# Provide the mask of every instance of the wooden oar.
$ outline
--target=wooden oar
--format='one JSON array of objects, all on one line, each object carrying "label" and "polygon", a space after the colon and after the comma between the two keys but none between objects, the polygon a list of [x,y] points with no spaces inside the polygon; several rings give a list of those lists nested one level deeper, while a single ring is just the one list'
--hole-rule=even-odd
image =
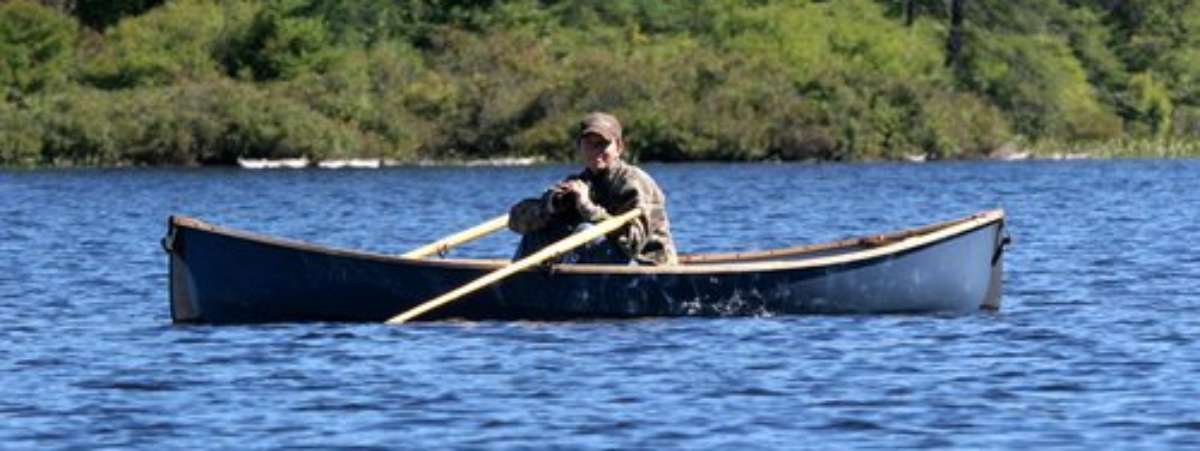
[{"label": "wooden oar", "polygon": [[589,242],[624,225],[642,213],[640,207],[603,221],[595,226],[567,237],[528,256],[483,276],[458,288],[419,305],[388,320],[386,324],[402,324],[424,313],[441,306],[503,279],[515,273],[537,265]]},{"label": "wooden oar", "polygon": [[505,227],[508,222],[508,215],[506,214],[494,218],[471,228],[446,237],[434,242],[408,252],[402,255],[402,257],[414,258],[422,258],[435,253],[444,254],[451,248],[472,240],[482,237]]}]

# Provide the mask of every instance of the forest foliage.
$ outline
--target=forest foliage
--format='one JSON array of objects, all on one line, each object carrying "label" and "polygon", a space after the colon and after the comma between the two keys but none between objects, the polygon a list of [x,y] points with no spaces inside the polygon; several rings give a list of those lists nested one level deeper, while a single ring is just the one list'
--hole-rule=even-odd
[{"label": "forest foliage", "polygon": [[0,165],[230,164],[239,157],[384,158],[402,161],[538,156],[556,160],[572,158],[570,128],[586,111],[608,110],[624,121],[631,157],[640,160],[876,160],[920,156],[936,159],[975,158],[1004,149],[1132,143],[1129,148],[1194,152],[1200,139],[1200,0],[976,0],[268,0],[133,0],[10,0],[0,4]]}]

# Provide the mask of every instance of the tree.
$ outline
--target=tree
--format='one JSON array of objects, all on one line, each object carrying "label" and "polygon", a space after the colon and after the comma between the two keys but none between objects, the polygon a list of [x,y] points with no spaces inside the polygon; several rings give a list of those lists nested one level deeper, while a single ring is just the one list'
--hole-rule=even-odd
[{"label": "tree", "polygon": [[960,72],[962,67],[961,58],[961,54],[963,43],[963,22],[964,18],[963,3],[967,0],[951,0],[950,17],[950,29],[947,40],[946,49],[946,64],[956,72]]},{"label": "tree", "polygon": [[240,3],[232,2],[223,6],[210,1],[182,0],[173,2],[139,16],[127,19],[112,27],[106,32],[97,50],[90,52],[85,61],[83,78],[91,84],[108,89],[119,89],[140,86],[157,86],[168,85],[183,81],[212,78],[220,74],[217,54],[228,45],[229,36],[246,27],[250,11]]},{"label": "tree", "polygon": [[334,41],[326,22],[321,15],[311,16],[305,13],[310,4],[302,0],[275,0],[258,12],[232,60],[227,62],[227,68],[231,74],[237,75],[243,68],[249,69],[256,80],[292,79],[304,72],[321,72],[329,68],[336,61],[338,54],[334,46]]},{"label": "tree", "polygon": [[82,24],[95,30],[102,31],[116,24],[125,17],[139,15],[164,3],[164,0],[122,0],[118,1],[104,0],[57,0],[57,3],[74,3],[72,11]]},{"label": "tree", "polygon": [[0,4],[0,86],[6,99],[13,100],[57,86],[67,81],[75,53],[76,26],[70,19],[56,13],[50,9],[28,1],[18,0]]}]

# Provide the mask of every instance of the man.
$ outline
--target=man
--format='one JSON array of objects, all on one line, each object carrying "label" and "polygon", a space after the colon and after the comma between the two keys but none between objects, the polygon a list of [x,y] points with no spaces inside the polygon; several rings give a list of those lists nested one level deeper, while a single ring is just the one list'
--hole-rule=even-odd
[{"label": "man", "polygon": [[642,214],[627,225],[604,238],[585,245],[561,257],[559,261],[569,263],[606,263],[660,265],[676,264],[678,260],[669,229],[669,222],[665,209],[665,196],[651,177],[639,168],[622,161],[621,156],[625,149],[620,122],[610,114],[597,112],[586,115],[580,123],[575,144],[579,156],[586,166],[581,173],[569,177],[549,189],[539,198],[524,199],[513,206],[510,212],[509,229],[523,235],[515,259],[519,259],[591,225],[638,207],[642,207]]}]

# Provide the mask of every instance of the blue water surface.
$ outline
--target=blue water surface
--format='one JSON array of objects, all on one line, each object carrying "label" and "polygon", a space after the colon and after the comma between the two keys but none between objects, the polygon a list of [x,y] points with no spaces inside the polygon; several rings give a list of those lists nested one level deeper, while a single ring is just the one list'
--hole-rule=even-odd
[{"label": "blue water surface", "polygon": [[[538,192],[575,168],[568,166],[505,168],[394,168],[378,170],[95,169],[0,171],[0,448],[242,448],[319,447],[558,449],[1051,448],[1197,448],[1200,440],[1200,198],[1200,160],[1062,161],[1058,162],[897,164],[646,164],[668,195],[674,234],[682,252],[734,251],[802,244],[916,226],[999,207],[1006,209],[1015,244],[1007,250],[1003,309],[964,316],[785,316],[562,322],[441,322],[394,327],[372,324],[287,324],[213,327],[171,325],[167,295],[167,260],[159,245],[169,214],[184,214],[225,226],[334,246],[398,253],[502,213],[516,200]],[[458,250],[457,256],[509,256],[518,237],[505,231]]]}]

